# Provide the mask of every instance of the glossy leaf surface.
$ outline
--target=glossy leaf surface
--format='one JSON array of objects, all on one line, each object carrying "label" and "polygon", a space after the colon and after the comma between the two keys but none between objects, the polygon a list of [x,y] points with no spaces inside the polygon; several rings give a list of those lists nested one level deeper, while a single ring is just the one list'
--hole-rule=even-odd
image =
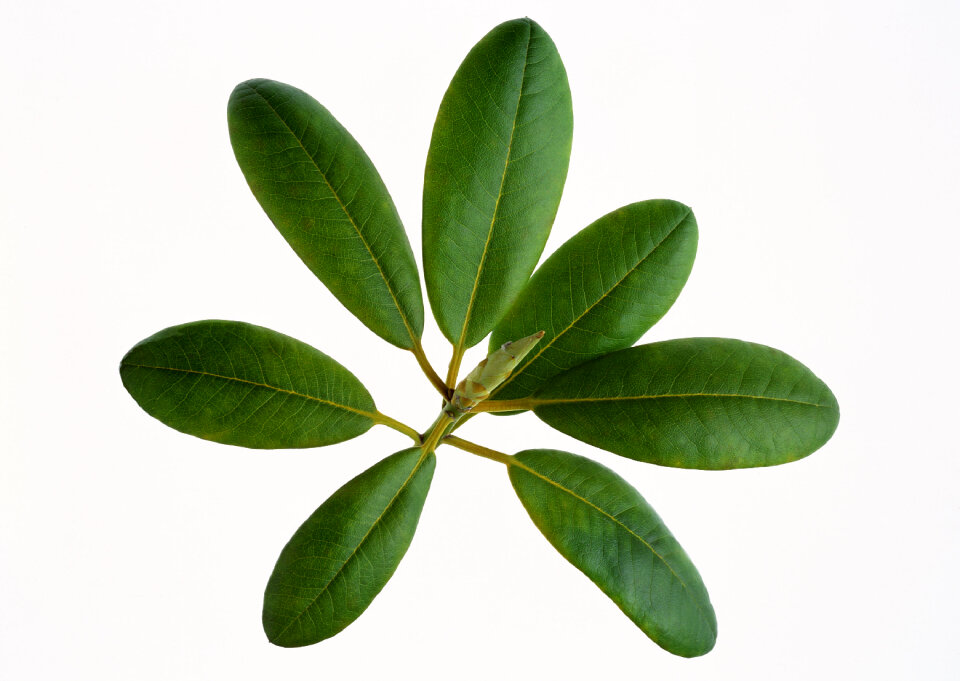
[{"label": "glossy leaf surface", "polygon": [[689,207],[670,200],[652,200],[631,204],[603,216],[566,242],[541,265],[504,319],[494,328],[489,347],[541,330],[547,331],[536,349],[493,394],[495,399],[515,399],[529,396],[547,380],[565,370],[602,355],[629,347],[664,315],[677,298],[691,271],[697,247],[697,224]]},{"label": "glossy leaf surface", "polygon": [[536,266],[556,214],[567,170],[572,136],[572,108],[566,73],[554,43],[538,24],[526,18],[499,24],[472,49],[456,73],[440,105],[426,165],[423,207],[423,252],[426,286],[433,313],[443,334],[454,344],[469,348],[482,340],[510,305]]},{"label": "glossy leaf surface", "polygon": [[253,448],[298,448],[323,446],[353,438],[370,429],[378,412],[371,397],[359,380],[336,361],[305,343],[265,328],[240,322],[211,320],[170,327],[136,344],[121,361],[120,372],[125,387],[144,410],[172,428],[207,440]]},{"label": "glossy leaf surface", "polygon": [[509,467],[510,479],[521,501],[537,527],[562,555],[591,579],[639,627],[660,646],[677,655],[691,657],[705,654],[713,648],[717,631],[716,619],[708,594],[699,574],[687,555],[654,511],[637,491],[611,470],[589,459],[560,451],[542,449],[519,452]]},{"label": "glossy leaf surface", "polygon": [[230,136],[236,158],[250,187],[265,212],[301,259],[341,302],[368,327],[390,343],[406,349],[413,348],[423,329],[423,308],[419,277],[412,251],[392,199],[370,159],[349,132],[316,100],[292,86],[262,78],[238,84],[229,99],[228,114]]},{"label": "glossy leaf surface", "polygon": [[294,647],[313,644],[337,634],[361,615],[393,574],[413,538],[435,468],[435,456],[414,448],[401,451],[381,461],[343,486],[318,508],[296,532],[282,551],[267,585],[264,599],[263,626],[270,641],[279,646]]},{"label": "glossy leaf surface", "polygon": [[828,387],[800,362],[773,348],[737,340],[717,338],[691,338],[644,345],[617,352],[571,370],[550,381],[532,400],[536,415],[555,428],[585,442],[637,460],[680,468],[723,469],[777,465],[805,457],[823,445],[832,435],[840,419],[837,401]]}]

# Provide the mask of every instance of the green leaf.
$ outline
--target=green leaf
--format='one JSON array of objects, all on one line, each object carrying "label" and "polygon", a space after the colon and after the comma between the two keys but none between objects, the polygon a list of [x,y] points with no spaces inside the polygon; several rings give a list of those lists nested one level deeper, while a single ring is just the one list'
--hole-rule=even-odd
[{"label": "green leaf", "polygon": [[423,330],[423,307],[419,278],[413,254],[395,207],[375,167],[356,140],[322,105],[305,93],[287,84],[256,78],[236,86],[227,105],[230,138],[238,162],[249,185],[265,212],[305,264],[353,314],[378,335],[400,348],[413,349]]},{"label": "green leaf", "polygon": [[146,412],[172,428],[207,440],[253,448],[299,448],[323,446],[353,438],[367,431],[380,418],[372,398],[358,379],[336,361],[305,343],[265,328],[241,322],[210,320],[170,327],[138,343],[125,355],[120,366],[121,379],[131,395]]},{"label": "green leaf", "polygon": [[526,398],[553,376],[589,360],[632,345],[669,310],[686,282],[694,261],[698,237],[696,221],[689,207],[670,200],[652,200],[631,204],[603,216],[566,242],[538,269],[506,317],[495,328],[490,341],[491,349],[506,341],[542,330],[547,332],[536,349],[493,394],[496,400]]},{"label": "green leaf", "polygon": [[556,377],[530,400],[535,414],[549,425],[580,440],[630,458],[666,466],[703,469],[726,469],[778,465],[805,457],[823,445],[835,431],[839,417],[838,403],[829,388],[804,365],[782,352],[766,346],[736,340],[716,338],[693,338],[643,345],[607,355]]},{"label": "green leaf", "polygon": [[509,465],[509,477],[520,499],[536,526],[562,555],[591,579],[639,627],[657,644],[672,653],[686,657],[702,656],[713,648],[717,632],[716,618],[705,587],[694,565],[655,512],[635,489],[613,471],[589,459],[561,451],[541,449],[519,452]]},{"label": "green leaf", "polygon": [[542,252],[558,208],[568,165],[572,135],[572,108],[566,73],[554,43],[538,24],[526,18],[499,24],[472,49],[456,73],[440,105],[426,165],[423,205],[423,258],[428,298],[441,331],[455,345],[465,349],[480,342],[504,313],[528,279]]},{"label": "green leaf", "polygon": [[412,447],[387,457],[343,486],[321,505],[299,528],[282,551],[266,588],[263,613],[264,630],[272,643],[286,648],[313,644],[337,634],[362,614],[393,574],[411,543],[434,472],[435,456]]}]

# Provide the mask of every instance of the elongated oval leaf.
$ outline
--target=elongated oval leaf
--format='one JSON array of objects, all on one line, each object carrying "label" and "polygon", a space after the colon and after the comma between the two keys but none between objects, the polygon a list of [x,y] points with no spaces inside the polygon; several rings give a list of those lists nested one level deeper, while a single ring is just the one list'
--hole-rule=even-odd
[{"label": "elongated oval leaf", "polygon": [[585,442],[634,459],[666,466],[705,469],[725,469],[777,465],[810,455],[830,438],[838,425],[839,413],[837,401],[828,387],[800,362],[773,348],[737,340],[716,338],[691,338],[644,345],[617,352],[571,370],[550,381],[531,400],[536,415],[555,428]]},{"label": "elongated oval leaf", "polygon": [[357,378],[333,359],[306,344],[272,330],[242,322],[211,320],[189,323],[165,329],[134,346],[121,361],[120,372],[124,386],[145,411],[172,428],[205,439],[232,445],[264,449],[317,447],[347,440],[368,431],[378,414],[372,398]]},{"label": "elongated oval leaf", "polygon": [[520,499],[536,526],[562,555],[591,579],[639,627],[657,644],[672,653],[687,657],[703,655],[713,648],[717,633],[716,618],[706,589],[699,574],[687,555],[654,511],[637,491],[613,471],[589,459],[561,451],[541,449],[519,452],[509,466],[509,477]]},{"label": "elongated oval leaf", "polygon": [[490,341],[491,349],[508,340],[541,330],[547,331],[536,349],[493,394],[496,399],[514,399],[528,397],[547,380],[565,370],[589,360],[630,346],[664,315],[677,298],[692,269],[698,238],[696,221],[689,207],[670,200],[652,200],[631,204],[603,216],[566,242],[538,269],[506,317],[495,328]]},{"label": "elongated oval leaf", "polygon": [[423,308],[419,277],[412,251],[392,199],[370,159],[349,132],[316,100],[294,87],[271,80],[257,79],[238,84],[229,99],[228,114],[230,136],[235,155],[251,190],[273,223],[307,266],[351,312],[379,336],[401,348],[412,349],[423,330]]},{"label": "elongated oval leaf", "polygon": [[481,341],[507,309],[535,268],[555,217],[567,171],[572,135],[572,109],[567,77],[555,45],[541,27],[527,18],[499,24],[471,50],[455,75],[441,103],[426,164],[423,209],[423,257],[428,298],[441,331],[454,344],[466,349]]},{"label": "elongated oval leaf", "polygon": [[283,647],[295,647],[313,644],[337,634],[361,615],[393,574],[413,538],[435,468],[435,455],[415,448],[399,452],[379,462],[340,488],[311,515],[296,532],[282,551],[267,585],[264,600],[263,625],[270,642]]}]

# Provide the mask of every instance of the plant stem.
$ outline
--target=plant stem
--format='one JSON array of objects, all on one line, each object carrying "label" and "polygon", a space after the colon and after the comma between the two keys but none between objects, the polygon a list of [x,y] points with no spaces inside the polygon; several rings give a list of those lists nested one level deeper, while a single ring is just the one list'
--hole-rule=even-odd
[{"label": "plant stem", "polygon": [[529,398],[522,398],[513,400],[486,400],[477,404],[472,408],[471,412],[500,412],[524,410],[530,410],[536,405],[536,401]]},{"label": "plant stem", "polygon": [[446,382],[446,386],[449,391],[451,396],[457,384],[457,380],[462,360],[466,349],[460,345],[456,345],[449,365]]},{"label": "plant stem", "polygon": [[435,450],[437,445],[448,429],[455,421],[455,418],[444,412],[442,412],[435,421],[427,433],[423,437],[422,449],[428,453]]},{"label": "plant stem", "polygon": [[429,362],[425,354],[419,339],[414,339],[414,346],[411,351],[412,351],[423,372],[430,382],[445,399],[449,399],[450,395],[452,394]]},{"label": "plant stem", "polygon": [[416,430],[409,426],[378,411],[376,414],[375,422],[379,424],[387,426],[412,438],[417,445],[421,445],[422,441],[420,434]]},{"label": "plant stem", "polygon": [[476,414],[472,411],[465,414],[459,419],[457,421],[450,430],[451,433],[455,431],[464,424],[472,418]]},{"label": "plant stem", "polygon": [[442,442],[484,458],[494,460],[509,466],[513,463],[513,456],[471,442],[452,435],[448,435],[442,439]]}]

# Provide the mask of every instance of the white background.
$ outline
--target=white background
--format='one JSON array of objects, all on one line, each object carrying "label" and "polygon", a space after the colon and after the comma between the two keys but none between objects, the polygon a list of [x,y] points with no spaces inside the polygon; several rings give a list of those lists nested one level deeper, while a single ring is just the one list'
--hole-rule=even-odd
[{"label": "white background", "polygon": [[[521,679],[956,679],[960,663],[957,627],[960,519],[957,419],[957,196],[960,189],[959,8],[955,2],[578,2],[388,3],[262,2],[11,2],[0,17],[0,359],[0,679],[255,679],[320,678]],[[718,614],[720,635],[714,652],[693,661],[672,657],[647,640],[587,579],[560,558],[529,522],[499,465],[444,447],[415,542],[389,585],[355,624],[319,646],[287,651],[267,644],[260,625],[261,593],[280,549],[302,520],[343,482],[408,441],[386,428],[323,450],[261,452],[217,445],[176,433],[144,414],[122,389],[117,363],[129,346],[167,325],[203,318],[245,319],[303,339],[344,363],[371,389],[381,410],[423,429],[432,419],[438,402],[410,355],[380,341],[341,307],[289,250],[249,193],[230,149],[224,112],[233,85],[259,75],[295,84],[323,102],[364,145],[393,194],[419,260],[421,175],[436,108],[454,70],[473,43],[500,21],[524,15],[537,19],[556,41],[569,73],[576,122],[569,177],[547,253],[598,216],[631,201],[666,196],[692,205],[701,227],[698,259],[684,294],[646,340],[703,335],[740,337],[781,348],[810,366],[837,394],[843,415],[836,436],[810,459],[778,468],[717,473],[664,469],[611,456],[552,431],[533,416],[476,418],[462,434],[507,452],[544,445],[594,456],[634,483],[660,513],[700,568]],[[428,314],[424,344],[439,369],[450,352]]]}]

